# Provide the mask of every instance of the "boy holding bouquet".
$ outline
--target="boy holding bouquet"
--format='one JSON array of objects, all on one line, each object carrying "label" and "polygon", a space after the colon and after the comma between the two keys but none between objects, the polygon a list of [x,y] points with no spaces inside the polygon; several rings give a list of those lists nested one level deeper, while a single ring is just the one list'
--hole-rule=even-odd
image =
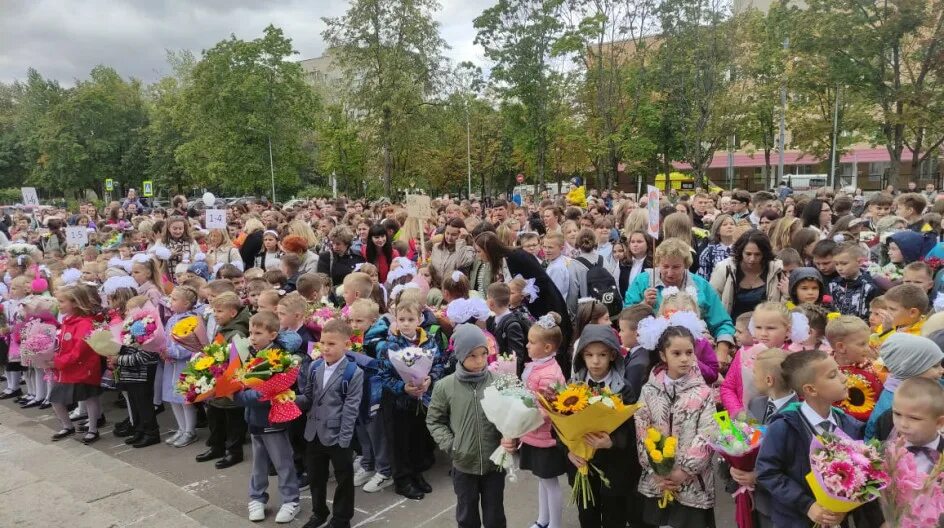
[{"label": "boy holding bouquet", "polygon": [[[480,400],[482,391],[492,383],[494,374],[486,369],[488,353],[486,339],[481,329],[471,323],[457,326],[453,335],[454,350],[457,361],[456,372],[442,379],[435,385],[425,424],[443,452],[451,453],[453,462],[452,477],[457,498],[456,515],[457,525],[462,528],[505,528],[506,520],[503,506],[504,474],[489,459],[490,454],[500,445],[501,435],[485,415]],[[482,428],[466,427],[470,423],[478,423]]]}]

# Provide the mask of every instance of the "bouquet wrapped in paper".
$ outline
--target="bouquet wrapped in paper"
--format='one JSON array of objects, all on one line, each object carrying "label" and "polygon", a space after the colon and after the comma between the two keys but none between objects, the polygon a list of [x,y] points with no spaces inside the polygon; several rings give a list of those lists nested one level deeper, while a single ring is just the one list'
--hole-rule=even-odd
[{"label": "bouquet wrapped in paper", "polygon": [[400,350],[393,351],[389,351],[388,358],[402,380],[407,383],[417,386],[421,385],[428,375],[433,365],[434,359],[434,352],[417,347],[407,347]]},{"label": "bouquet wrapped in paper", "polygon": [[926,475],[917,467],[915,455],[907,450],[903,437],[886,443],[884,450],[884,468],[889,478],[889,483],[881,492],[881,502],[885,520],[892,528],[917,528],[941,526],[944,521],[944,457],[938,456],[937,462]]},{"label": "bouquet wrapped in paper", "polygon": [[339,317],[340,313],[337,309],[330,305],[316,306],[318,305],[310,305],[309,310],[304,325],[310,330],[320,335],[321,330],[326,322],[332,319]]},{"label": "bouquet wrapped in paper", "polygon": [[[543,417],[533,394],[512,374],[511,376],[499,375],[492,384],[484,389],[481,404],[485,416],[505,438],[519,438],[543,425]],[[513,457],[500,446],[490,455],[490,460],[500,468],[508,470],[511,481],[516,480]]]},{"label": "bouquet wrapped in paper", "polygon": [[[678,439],[674,436],[662,434],[658,429],[651,427],[646,430],[646,436],[643,443],[650,465],[656,474],[663,477],[669,476],[673,469],[675,464],[677,444]],[[666,508],[674,499],[673,491],[665,490],[658,504],[660,508]]]},{"label": "bouquet wrapped in paper", "polygon": [[121,328],[121,344],[127,346],[135,346],[148,352],[163,353],[165,345],[165,338],[163,326],[160,321],[160,317],[156,308],[147,303],[144,307],[132,311],[126,318]]},{"label": "bouquet wrapped in paper", "polygon": [[[197,403],[217,396],[217,389],[222,380],[231,380],[240,363],[238,356],[232,358],[230,347],[223,343],[218,341],[208,345],[200,352],[192,356],[180,375],[176,385],[176,391],[183,395],[187,403]],[[241,386],[237,385],[236,390]],[[226,385],[225,381],[221,383]]]},{"label": "bouquet wrapped in paper", "polygon": [[517,362],[515,357],[511,354],[499,354],[490,364],[489,362],[487,369],[495,374],[509,376],[515,377],[517,373]]},{"label": "bouquet wrapped in paper", "polygon": [[58,324],[55,318],[50,315],[46,317],[34,317],[26,321],[20,332],[20,352],[22,364],[31,366],[35,368],[52,368],[54,356],[58,346]]},{"label": "bouquet wrapped in paper", "polygon": [[296,380],[299,373],[299,362],[296,356],[280,349],[261,350],[257,356],[252,358],[237,371],[235,377],[242,385],[259,393],[259,401],[270,401],[270,408],[268,418],[271,423],[281,423],[290,421],[302,414],[295,402],[295,393],[291,389]]},{"label": "bouquet wrapped in paper", "polygon": [[639,404],[625,405],[620,396],[605,389],[591,389],[586,383],[573,383],[555,386],[548,397],[538,394],[538,401],[550,419],[562,443],[575,455],[585,460],[587,464],[577,470],[572,492],[572,501],[580,500],[582,505],[592,504],[594,499],[589,484],[589,470],[595,470],[605,486],[608,482],[604,474],[590,463],[595,453],[595,449],[587,444],[584,439],[587,434],[601,432],[612,433],[632,416],[640,406]]},{"label": "bouquet wrapped in paper", "polygon": [[[713,415],[719,426],[719,432],[713,437],[708,439],[708,445],[726,461],[732,468],[747,472],[753,471],[759,451],[763,434],[763,429],[751,425],[745,421],[731,419],[728,411],[723,411]],[[753,486],[741,486],[734,492],[735,504],[735,520],[739,528],[754,528],[752,494],[754,490]]]},{"label": "bouquet wrapped in paper", "polygon": [[888,475],[884,470],[878,442],[873,440],[868,443],[851,439],[840,430],[833,433],[825,433],[812,439],[810,450],[811,472],[807,474],[806,480],[811,489],[818,504],[827,510],[837,513],[847,513],[866,503],[879,498],[881,491],[888,485],[889,479]]},{"label": "bouquet wrapped in paper", "polygon": [[192,353],[198,353],[208,344],[208,338],[206,328],[202,317],[195,315],[190,315],[179,320],[171,327],[171,338],[179,345]]}]

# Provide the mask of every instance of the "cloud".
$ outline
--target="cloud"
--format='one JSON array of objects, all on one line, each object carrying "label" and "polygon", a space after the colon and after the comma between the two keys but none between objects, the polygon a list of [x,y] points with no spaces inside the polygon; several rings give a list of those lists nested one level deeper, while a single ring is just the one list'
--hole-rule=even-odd
[{"label": "cloud", "polygon": [[[165,50],[189,49],[196,55],[233,34],[242,39],[254,39],[270,23],[280,27],[292,41],[300,59],[319,56],[325,49],[321,34],[324,27],[321,17],[343,16],[348,4],[346,0],[273,0],[262,2],[254,0],[137,0],[118,2],[103,0],[1,0],[0,5],[0,83],[25,78],[27,68],[34,67],[44,76],[68,85],[86,77],[94,66],[102,64],[114,67],[121,75],[151,82],[169,73]],[[441,24],[441,35],[450,45],[447,55],[455,61],[469,60],[481,64],[483,60],[482,48],[473,45],[475,33],[472,22],[493,0],[446,0],[436,18]]]}]

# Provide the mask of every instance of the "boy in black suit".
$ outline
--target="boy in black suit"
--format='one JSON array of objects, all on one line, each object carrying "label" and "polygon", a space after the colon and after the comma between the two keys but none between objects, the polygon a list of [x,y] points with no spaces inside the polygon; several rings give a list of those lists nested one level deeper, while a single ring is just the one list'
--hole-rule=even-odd
[{"label": "boy in black suit", "polygon": [[509,307],[511,295],[511,290],[507,284],[500,282],[489,285],[487,291],[487,302],[489,309],[496,314],[489,318],[486,324],[487,330],[494,335],[499,351],[513,353],[517,363],[516,374],[520,377],[524,369],[525,363],[528,359],[527,348],[527,335],[531,325],[520,313],[511,311]]}]

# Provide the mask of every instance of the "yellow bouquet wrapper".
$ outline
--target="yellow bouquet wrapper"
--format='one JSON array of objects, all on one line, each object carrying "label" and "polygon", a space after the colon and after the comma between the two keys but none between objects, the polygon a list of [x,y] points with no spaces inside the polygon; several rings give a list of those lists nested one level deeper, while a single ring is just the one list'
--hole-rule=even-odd
[{"label": "yellow bouquet wrapper", "polygon": [[817,504],[830,511],[837,513],[849,513],[863,504],[859,502],[849,501],[835,498],[824,490],[815,474],[811,471],[806,476],[806,480],[814,495]]}]

